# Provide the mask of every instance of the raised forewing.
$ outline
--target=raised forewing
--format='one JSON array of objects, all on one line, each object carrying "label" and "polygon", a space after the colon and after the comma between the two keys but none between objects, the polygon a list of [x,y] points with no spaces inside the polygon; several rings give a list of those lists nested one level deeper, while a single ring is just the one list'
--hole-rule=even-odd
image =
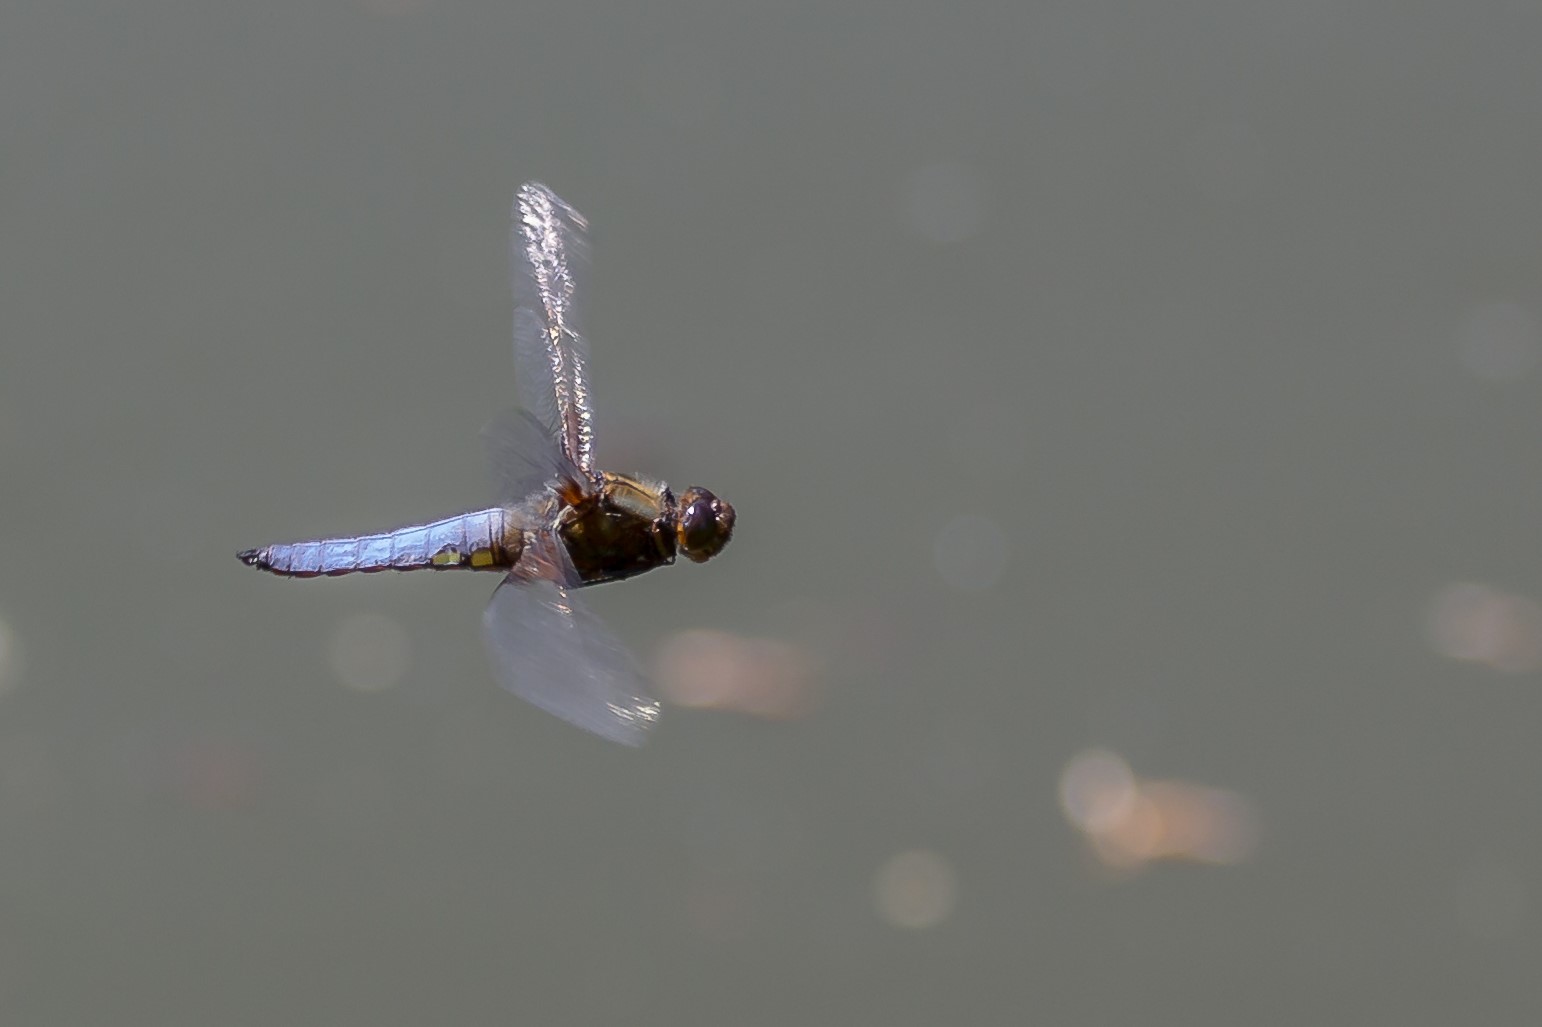
[{"label": "raised forewing", "polygon": [[515,408],[502,412],[484,427],[482,435],[498,503],[507,508],[521,507],[552,483],[571,479],[586,488],[589,482],[560,448],[546,427],[527,410]]},{"label": "raised forewing", "polygon": [[484,614],[484,639],[495,676],[503,687],[540,708],[583,729],[626,745],[640,745],[660,711],[624,645],[607,629],[601,620],[566,588],[549,580],[529,580],[511,574],[496,590]]},{"label": "raised forewing", "polygon": [[587,372],[588,345],[582,329],[579,307],[588,278],[589,250],[586,219],[543,185],[529,182],[518,189],[512,211],[511,244],[512,281],[515,306],[513,336],[518,392],[522,404],[548,428],[569,460],[585,471],[593,471],[591,402]]}]

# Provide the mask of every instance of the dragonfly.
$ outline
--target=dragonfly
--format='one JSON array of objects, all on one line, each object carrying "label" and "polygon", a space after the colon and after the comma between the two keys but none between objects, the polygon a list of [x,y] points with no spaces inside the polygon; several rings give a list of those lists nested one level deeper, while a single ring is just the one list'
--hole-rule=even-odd
[{"label": "dragonfly", "polygon": [[690,486],[677,496],[664,482],[596,468],[588,344],[580,308],[589,272],[588,222],[546,186],[532,182],[518,188],[512,209],[510,243],[514,300],[513,347],[518,406],[494,419],[482,432],[498,493],[495,506],[390,531],[268,545],[239,552],[242,563],[273,574],[296,578],[421,569],[489,571],[504,574],[483,615],[483,637],[494,676],[505,689],[574,725],[622,744],[639,745],[659,718],[660,706],[627,648],[575,593],[589,586],[628,578],[674,562],[678,554],[698,564],[720,553],[734,533],[734,507],[705,488]]}]

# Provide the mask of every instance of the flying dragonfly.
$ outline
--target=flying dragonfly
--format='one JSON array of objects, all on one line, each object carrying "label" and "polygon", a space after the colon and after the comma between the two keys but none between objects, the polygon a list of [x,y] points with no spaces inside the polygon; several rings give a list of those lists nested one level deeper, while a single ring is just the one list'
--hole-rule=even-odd
[{"label": "flying dragonfly", "polygon": [[699,564],[720,552],[732,537],[736,515],[731,505],[704,488],[691,486],[678,496],[664,483],[595,468],[588,346],[579,307],[587,280],[589,252],[587,220],[544,185],[527,182],[514,197],[511,234],[514,363],[520,407],[496,418],[483,432],[498,489],[497,506],[380,533],[268,545],[237,554],[244,564],[282,576],[307,577],[421,569],[494,571],[504,574],[483,615],[483,635],[493,672],[502,687],[574,725],[623,744],[638,745],[658,718],[660,708],[626,648],[574,593],[578,588],[628,578],[674,562],[678,553]]}]

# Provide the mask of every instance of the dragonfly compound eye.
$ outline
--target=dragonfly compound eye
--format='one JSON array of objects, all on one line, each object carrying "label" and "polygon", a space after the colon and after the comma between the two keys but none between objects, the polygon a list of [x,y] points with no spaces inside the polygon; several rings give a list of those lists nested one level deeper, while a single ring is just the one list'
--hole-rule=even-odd
[{"label": "dragonfly compound eye", "polygon": [[705,489],[693,487],[684,492],[677,528],[678,546],[694,562],[703,562],[720,552],[731,538],[735,517],[732,506]]}]

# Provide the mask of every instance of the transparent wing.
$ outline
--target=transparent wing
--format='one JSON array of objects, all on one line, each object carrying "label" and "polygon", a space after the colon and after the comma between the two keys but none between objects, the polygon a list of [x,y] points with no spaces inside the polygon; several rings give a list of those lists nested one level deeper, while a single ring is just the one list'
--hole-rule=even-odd
[{"label": "transparent wing", "polygon": [[484,427],[482,434],[497,502],[507,508],[517,508],[547,487],[550,483],[567,479],[587,486],[589,479],[575,467],[543,424],[526,410],[513,408],[501,413]]},{"label": "transparent wing", "polygon": [[589,254],[586,219],[540,183],[527,183],[518,189],[512,210],[511,257],[514,304],[514,357],[520,402],[545,426],[569,460],[585,471],[593,471],[591,403],[587,373],[588,345],[582,330],[579,307],[588,278]]},{"label": "transparent wing", "polygon": [[484,614],[484,639],[496,678],[503,687],[536,706],[585,730],[626,745],[641,745],[660,712],[627,649],[569,589],[549,580],[529,580],[512,573],[496,590]]}]

